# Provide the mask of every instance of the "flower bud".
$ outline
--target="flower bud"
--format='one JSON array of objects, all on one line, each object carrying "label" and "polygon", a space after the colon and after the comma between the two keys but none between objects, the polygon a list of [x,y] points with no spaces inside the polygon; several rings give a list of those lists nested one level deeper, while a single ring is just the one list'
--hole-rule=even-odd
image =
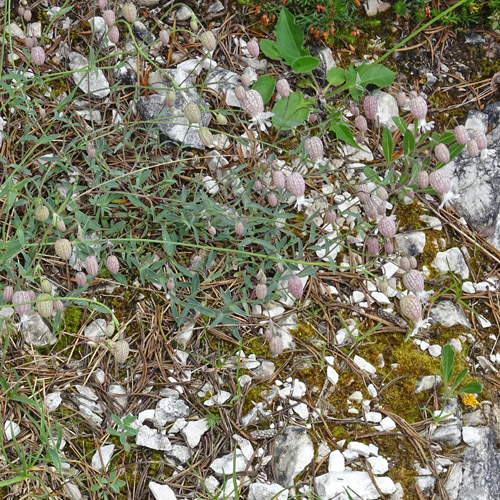
[{"label": "flower bud", "polygon": [[234,226],[235,234],[238,236],[242,236],[244,233],[244,226],[242,222],[241,221],[237,221]]},{"label": "flower bud", "polygon": [[403,285],[411,292],[417,294],[421,293],[424,289],[424,279],[422,273],[414,269],[411,269],[403,275]]},{"label": "flower bud", "polygon": [[310,159],[315,162],[320,160],[323,158],[324,150],[323,144],[320,138],[315,136],[306,139],[304,146],[306,152]]},{"label": "flower bud", "polygon": [[60,300],[57,300],[53,301],[53,310],[56,312],[62,312],[64,309],[64,303]]},{"label": "flower bud", "polygon": [[262,191],[263,187],[263,186],[262,182],[258,179],[254,181],[253,187],[257,192]]},{"label": "flower bud", "polygon": [[294,196],[299,197],[304,195],[305,191],[305,183],[302,175],[297,172],[293,172],[288,176],[286,178],[286,188],[288,192]]},{"label": "flower bud", "polygon": [[473,134],[473,138],[476,142],[479,151],[481,151],[487,149],[487,140],[486,136],[483,131],[475,130]]},{"label": "flower bud", "polygon": [[110,27],[115,23],[116,19],[115,14],[113,10],[104,10],[102,14],[103,20],[104,18],[105,24],[109,27]]},{"label": "flower bud", "polygon": [[42,292],[46,294],[50,294],[52,292],[52,288],[50,283],[47,279],[43,278],[40,283],[40,285]]},{"label": "flower bud", "polygon": [[241,81],[243,86],[247,88],[251,85],[251,78],[249,73],[245,72],[241,75]]},{"label": "flower bud", "polygon": [[166,287],[169,292],[172,292],[175,288],[175,281],[173,277],[169,277],[166,284]]},{"label": "flower bud", "polygon": [[417,178],[417,182],[419,187],[419,189],[426,189],[429,185],[429,176],[427,172],[428,171],[420,171],[418,174]]},{"label": "flower bud", "polygon": [[198,131],[199,138],[206,147],[210,147],[213,143],[213,136],[210,130],[206,127],[201,127]]},{"label": "flower bud", "polygon": [[128,2],[123,6],[122,11],[124,17],[128,22],[132,24],[136,21],[137,15],[137,10],[135,6],[132,2]]},{"label": "flower bud", "polygon": [[42,318],[48,318],[52,315],[53,309],[53,304],[51,295],[47,293],[40,293],[37,299],[36,306],[38,312]]},{"label": "flower bud", "polygon": [[435,155],[437,160],[442,163],[448,163],[450,160],[450,156],[449,151],[445,144],[440,143],[435,147],[434,152]]},{"label": "flower bud", "polygon": [[33,63],[37,66],[41,66],[44,64],[45,60],[45,52],[43,48],[39,46],[34,46],[31,50],[31,56]]},{"label": "flower bud", "polygon": [[220,113],[217,113],[216,116],[216,120],[218,124],[224,126],[228,124],[228,120],[227,120],[226,116]]},{"label": "flower bud", "polygon": [[129,343],[125,340],[120,340],[115,343],[113,350],[113,353],[115,360],[119,365],[125,363],[128,358],[130,352],[130,348]]},{"label": "flower bud", "polygon": [[422,318],[422,305],[420,301],[414,294],[411,293],[401,298],[400,303],[400,308],[403,315],[404,316],[414,322],[419,322]]},{"label": "flower bud", "polygon": [[184,116],[188,119],[190,123],[199,123],[201,120],[201,112],[198,105],[196,103],[192,102],[188,102],[184,109]]},{"label": "flower bud", "polygon": [[366,250],[368,254],[369,255],[374,256],[378,256],[380,252],[380,246],[378,240],[375,238],[368,238],[366,241]]},{"label": "flower bud", "polygon": [[273,331],[271,326],[270,326],[265,330],[264,335],[264,337],[266,341],[270,342],[273,336]]},{"label": "flower bud", "polygon": [[269,346],[271,354],[275,356],[281,355],[284,349],[283,342],[280,336],[276,335],[274,335],[269,342]]},{"label": "flower bud", "polygon": [[364,132],[367,131],[368,127],[367,121],[365,117],[363,115],[359,115],[358,117],[357,115],[354,121],[356,127],[360,132]]},{"label": "flower bud", "polygon": [[31,49],[37,45],[37,38],[33,36],[34,37],[25,37],[24,41],[25,43],[26,48]]},{"label": "flower bud", "polygon": [[479,151],[479,149],[477,143],[475,139],[472,139],[467,142],[467,150],[470,157],[474,157],[478,155]]},{"label": "flower bud", "polygon": [[391,238],[395,236],[396,232],[396,227],[395,223],[393,219],[389,217],[384,217],[380,219],[378,223],[378,227],[380,234],[386,238]]},{"label": "flower bud", "polygon": [[198,23],[195,17],[192,17],[190,23],[190,28],[192,32],[196,32],[198,29]]},{"label": "flower bud", "polygon": [[245,112],[247,112],[252,118],[256,116],[264,111],[264,107],[263,100],[261,94],[257,91],[252,89],[247,91],[245,97],[241,102],[241,106]]},{"label": "flower bud", "polygon": [[78,287],[82,287],[86,285],[87,283],[87,276],[84,272],[80,271],[76,273],[75,278],[76,283]]},{"label": "flower bud", "polygon": [[410,262],[408,257],[402,256],[399,261],[399,266],[402,270],[406,272],[410,270],[411,267]]},{"label": "flower bud", "polygon": [[259,56],[260,50],[258,42],[254,39],[253,39],[248,42],[247,46],[247,50],[248,50],[250,56],[255,58]]},{"label": "flower bud", "polygon": [[93,142],[89,142],[86,147],[86,151],[89,158],[89,159],[93,159],[96,155],[96,152],[95,147]]},{"label": "flower bud", "polygon": [[110,42],[116,45],[119,42],[120,34],[117,26],[113,26],[109,29],[108,34],[108,38]]},{"label": "flower bud", "polygon": [[200,40],[203,46],[209,51],[214,51],[216,47],[216,39],[213,32],[211,31],[204,31],[200,36]]},{"label": "flower bud", "polygon": [[25,302],[31,302],[32,298],[30,293],[26,291],[18,291],[13,293],[12,299],[12,303],[14,307],[15,312],[20,316],[27,315],[31,308],[31,304],[21,304]]},{"label": "flower bud", "polygon": [[5,287],[3,291],[3,299],[5,303],[8,303],[12,301],[14,290],[12,286],[9,285]]},{"label": "flower bud", "polygon": [[25,7],[21,5],[19,5],[17,11],[18,15],[21,17],[23,16],[25,11]]},{"label": "flower bud", "polygon": [[41,204],[35,208],[34,215],[36,220],[40,222],[45,222],[49,216],[49,211],[48,209],[45,205]]},{"label": "flower bud", "polygon": [[403,107],[406,103],[407,99],[406,93],[401,91],[400,93],[399,91],[396,97],[397,103],[399,107]]},{"label": "flower bud", "polygon": [[419,96],[410,100],[409,106],[411,114],[418,120],[422,120],[426,118],[428,107],[427,109],[427,104],[424,98]]},{"label": "flower bud", "polygon": [[98,6],[101,10],[105,9],[107,4],[107,0],[98,0]]},{"label": "flower bud", "polygon": [[170,37],[169,33],[167,30],[163,29],[159,31],[159,38],[162,45],[164,46],[168,45]]},{"label": "flower bud", "polygon": [[65,232],[66,230],[66,225],[63,219],[59,217],[57,217],[56,226],[57,230],[61,232]]},{"label": "flower bud", "polygon": [[278,170],[273,170],[272,175],[273,184],[274,184],[277,189],[282,189],[285,187],[286,183],[285,177],[282,171]]},{"label": "flower bud", "polygon": [[106,260],[106,266],[108,270],[111,274],[115,274],[119,272],[119,263],[118,258],[114,255],[109,255]]},{"label": "flower bud", "polygon": [[165,99],[166,105],[169,107],[173,107],[175,103],[176,98],[176,94],[174,90],[169,90],[171,91],[168,91],[166,96]]},{"label": "flower bud", "polygon": [[390,254],[394,253],[394,246],[392,242],[391,241],[388,241],[384,242],[384,250],[387,255],[392,255]]},{"label": "flower bud", "polygon": [[59,238],[55,243],[54,248],[56,255],[62,259],[67,261],[71,258],[72,252],[72,246],[69,240],[68,240],[64,238]]},{"label": "flower bud", "polygon": [[410,268],[412,269],[416,269],[418,264],[417,261],[417,259],[413,256],[409,256],[408,259],[410,264]]},{"label": "flower bud", "polygon": [[264,300],[267,295],[267,285],[263,283],[260,283],[256,285],[255,290],[255,294],[257,299],[260,300]]},{"label": "flower bud", "polygon": [[378,103],[376,97],[372,96],[367,96],[364,100],[363,105],[364,113],[366,118],[371,120],[375,120],[378,110]]},{"label": "flower bud", "polygon": [[337,216],[335,211],[331,209],[330,209],[326,211],[323,218],[325,224],[334,224],[336,220]]},{"label": "flower bud", "polygon": [[215,237],[217,233],[215,226],[214,228],[209,222],[208,225],[207,231],[210,236]]},{"label": "flower bud", "polygon": [[289,278],[288,283],[288,290],[291,295],[296,299],[300,299],[302,297],[303,293],[303,287],[302,282],[298,276],[294,275],[293,275]]},{"label": "flower bud", "polygon": [[274,208],[278,205],[278,201],[277,196],[273,193],[269,193],[267,196],[267,201],[270,206],[270,207]]},{"label": "flower bud", "polygon": [[351,114],[355,117],[359,116],[360,115],[360,111],[358,106],[352,101],[350,101],[349,104],[349,110]]},{"label": "flower bud", "polygon": [[277,81],[276,86],[277,93],[283,98],[287,98],[290,94],[291,91],[290,86],[287,80],[285,79],[281,79]]},{"label": "flower bud", "polygon": [[88,274],[89,275],[93,277],[97,276],[99,268],[99,265],[96,257],[92,255],[90,255],[86,257],[85,262],[84,264]]},{"label": "flower bud", "polygon": [[234,90],[235,95],[240,102],[240,103],[245,100],[246,96],[246,91],[244,87],[240,85],[241,86],[236,86]]},{"label": "flower bud", "polygon": [[447,193],[451,190],[451,180],[448,172],[443,169],[441,169],[432,172],[429,176],[429,182],[431,186],[439,195],[443,195]]},{"label": "flower bud", "polygon": [[459,125],[455,127],[454,131],[454,135],[456,140],[459,144],[464,145],[467,143],[468,139],[468,135],[466,127],[463,125]]},{"label": "flower bud", "polygon": [[23,17],[26,22],[30,22],[32,18],[32,11],[29,9],[25,9],[24,14],[23,12]]}]

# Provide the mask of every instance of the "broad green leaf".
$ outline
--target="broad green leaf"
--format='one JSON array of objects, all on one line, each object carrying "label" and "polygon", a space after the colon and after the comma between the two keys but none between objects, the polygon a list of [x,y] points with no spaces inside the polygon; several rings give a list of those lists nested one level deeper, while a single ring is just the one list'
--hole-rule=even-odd
[{"label": "broad green leaf", "polygon": [[257,80],[252,87],[252,89],[258,91],[261,95],[265,105],[271,98],[275,88],[276,82],[272,75],[264,75],[257,79]]},{"label": "broad green leaf", "polygon": [[482,385],[478,382],[471,382],[460,389],[461,394],[462,393],[475,394],[479,394],[482,390]]},{"label": "broad green leaf", "polygon": [[392,162],[392,156],[394,147],[393,142],[392,135],[389,129],[388,128],[384,128],[382,135],[382,143],[384,155],[387,162],[390,163]]},{"label": "broad green leaf", "polygon": [[342,123],[333,123],[330,128],[335,134],[336,138],[354,147],[359,148],[359,144],[355,140],[352,134],[350,128],[346,124]]},{"label": "broad green leaf", "polygon": [[366,166],[365,166],[363,170],[364,173],[367,179],[367,181],[375,182],[378,183],[379,181],[377,172],[370,167]]},{"label": "broad green leaf", "polygon": [[260,41],[260,48],[266,57],[267,57],[274,60],[280,60],[281,58],[279,51],[278,51],[276,42],[271,40],[264,39]]},{"label": "broad green leaf", "polygon": [[293,71],[300,74],[303,73],[307,73],[311,71],[316,68],[319,63],[319,59],[315,57],[309,56],[303,56],[298,58],[293,61],[292,66]]},{"label": "broad green leaf", "polygon": [[405,133],[404,132],[403,143],[403,151],[405,155],[410,155],[408,154],[414,153],[413,152],[415,145],[415,139],[413,134],[411,130],[407,129]]},{"label": "broad green leaf", "polygon": [[304,38],[300,27],[295,22],[294,16],[285,8],[283,8],[280,13],[274,32],[276,39],[276,48],[280,56],[284,59],[287,64],[291,66],[296,59],[300,57],[309,55],[309,50],[303,49]]},{"label": "broad green leaf", "polygon": [[311,103],[303,97],[303,93],[299,91],[297,92],[293,92],[286,98],[281,99],[274,104],[273,111],[274,115],[272,119],[274,125],[284,130],[289,130],[298,125],[303,123],[307,119]]},{"label": "broad green leaf", "polygon": [[381,64],[374,63],[370,64],[363,63],[362,65],[357,68],[358,73],[360,74],[361,84],[364,88],[369,84],[375,85],[381,88],[386,87],[390,85],[394,82],[395,73]]},{"label": "broad green leaf", "polygon": [[342,68],[331,68],[327,73],[326,78],[328,82],[329,83],[335,86],[339,86],[343,84],[346,80],[346,73],[344,69]]},{"label": "broad green leaf", "polygon": [[443,378],[444,386],[447,387],[453,373],[454,360],[455,356],[455,352],[451,345],[448,344],[443,347],[442,351],[441,372]]}]

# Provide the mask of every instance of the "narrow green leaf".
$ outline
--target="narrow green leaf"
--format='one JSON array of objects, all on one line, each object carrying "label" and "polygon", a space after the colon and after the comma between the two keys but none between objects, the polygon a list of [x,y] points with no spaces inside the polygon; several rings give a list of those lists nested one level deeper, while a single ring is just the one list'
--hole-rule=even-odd
[{"label": "narrow green leaf", "polygon": [[449,382],[451,379],[453,372],[454,360],[455,356],[455,352],[451,345],[448,344],[443,347],[442,353],[441,372],[445,388],[448,387]]},{"label": "narrow green leaf", "polygon": [[408,128],[405,121],[401,117],[395,116],[393,117],[392,118],[393,121],[404,136]]},{"label": "narrow green leaf", "polygon": [[392,157],[394,146],[391,132],[388,128],[384,128],[382,135],[382,142],[383,150],[385,158],[388,163],[392,163]]},{"label": "narrow green leaf", "polygon": [[415,139],[413,134],[411,130],[407,129],[405,133],[404,132],[403,143],[403,151],[405,155],[409,155],[413,153],[415,145]]},{"label": "narrow green leaf", "polygon": [[272,75],[264,75],[257,79],[257,80],[252,87],[253,90],[257,90],[261,95],[265,105],[271,98],[275,88],[276,82]]},{"label": "narrow green leaf", "polygon": [[466,376],[468,372],[468,368],[464,368],[458,373],[453,382],[452,389],[453,393],[456,390]]}]

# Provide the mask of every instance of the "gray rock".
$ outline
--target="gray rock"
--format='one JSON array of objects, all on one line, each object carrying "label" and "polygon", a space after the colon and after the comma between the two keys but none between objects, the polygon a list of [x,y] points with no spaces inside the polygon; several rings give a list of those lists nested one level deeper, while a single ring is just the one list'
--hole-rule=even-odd
[{"label": "gray rock", "polygon": [[439,252],[432,263],[432,266],[441,273],[445,274],[451,271],[455,274],[459,275],[463,279],[465,280],[469,278],[469,271],[463,255],[459,248],[454,247],[444,252]]},{"label": "gray rock", "polygon": [[198,135],[199,126],[208,126],[211,119],[211,113],[201,113],[201,123],[190,125],[188,120],[184,115],[184,108],[188,102],[194,102],[204,108],[208,109],[208,104],[200,98],[194,86],[187,73],[181,70],[168,70],[164,72],[174,80],[181,89],[176,94],[174,106],[170,107],[166,105],[163,95],[167,93],[172,86],[169,80],[154,81],[153,86],[158,93],[148,97],[142,96],[137,103],[137,109],[144,120],[150,120],[155,122],[161,134],[178,143],[201,150],[206,149]]},{"label": "gray rock", "polygon": [[375,500],[381,498],[378,489],[385,495],[390,495],[396,491],[396,487],[393,481],[388,477],[376,477],[377,488],[374,484],[368,472],[347,470],[343,472],[333,472],[322,475],[315,478],[315,489],[321,500],[328,500],[332,499],[339,500],[347,500],[350,498],[355,498],[365,500]]},{"label": "gray rock", "polygon": [[430,497],[434,489],[435,483],[435,478],[429,475],[424,475],[426,476],[418,476],[417,481],[417,483],[422,492],[426,497]]},{"label": "gray rock", "polygon": [[114,443],[113,444],[105,445],[100,448],[100,450],[96,451],[92,458],[91,464],[94,469],[101,470],[106,470],[109,463],[110,463],[115,447]]},{"label": "gray rock", "polygon": [[453,182],[453,192],[459,195],[458,199],[453,202],[454,206],[469,224],[484,234],[488,242],[500,250],[500,178],[498,174],[500,166],[500,129],[499,125],[500,107],[498,103],[493,103],[486,108],[484,113],[476,112],[470,112],[465,127],[486,130],[488,126],[494,127],[491,133],[487,135],[488,147],[492,154],[486,155],[481,155],[471,158],[465,150],[450,164]]},{"label": "gray rock", "polygon": [[240,107],[240,103],[234,93],[234,88],[240,84],[240,76],[236,73],[217,66],[209,72],[206,78],[206,85],[218,94],[221,99],[225,95],[226,103],[230,106]]},{"label": "gray rock", "polygon": [[417,394],[426,391],[433,389],[440,386],[442,382],[441,376],[437,375],[430,375],[428,376],[424,376],[418,379],[416,383],[416,387],[414,392]]},{"label": "gray rock", "polygon": [[463,463],[455,466],[446,484],[447,490],[452,500],[491,500],[500,498],[500,483],[498,479],[500,472],[500,451],[498,447],[498,434],[496,430],[499,422],[498,417],[500,410],[494,406],[488,420],[489,425],[476,428],[480,439],[476,441],[474,446],[466,446],[464,452]]},{"label": "gray rock", "polygon": [[322,78],[326,78],[328,71],[336,66],[333,56],[333,52],[329,47],[325,47],[320,50],[315,56],[319,59],[319,63],[317,67],[314,71],[316,73]]},{"label": "gray rock", "polygon": [[100,318],[94,321],[90,324],[84,329],[84,336],[90,339],[94,339],[105,338],[105,332],[107,324],[106,319]]},{"label": "gray rock", "polygon": [[372,17],[387,10],[391,7],[390,3],[379,0],[368,0],[362,4],[366,11],[367,17]]},{"label": "gray rock", "polygon": [[178,10],[176,14],[176,17],[178,21],[183,21],[187,20],[191,18],[193,13],[191,9],[185,5],[182,5]]},{"label": "gray rock", "polygon": [[[447,403],[442,412],[442,416],[450,415],[450,416],[431,428],[430,439],[439,444],[449,447],[458,446],[462,440],[462,430],[461,415],[462,413],[456,399],[452,398]],[[436,415],[440,415],[439,411],[434,414]]]},{"label": "gray rock", "polygon": [[168,485],[164,485],[150,481],[148,486],[155,499],[156,500],[177,500],[176,496],[172,489]]},{"label": "gray rock", "polygon": [[459,305],[450,300],[439,300],[430,311],[430,322],[434,324],[440,324],[445,327],[451,327],[457,325],[461,325],[469,329],[472,327],[465,314]]},{"label": "gray rock", "polygon": [[284,487],[293,486],[295,477],[301,472],[310,464],[314,457],[314,447],[311,439],[308,434],[305,428],[294,426],[288,426],[281,435],[276,438],[276,446],[273,455],[275,462],[275,472],[278,483]]},{"label": "gray rock", "polygon": [[158,433],[156,429],[153,429],[145,425],[141,425],[136,436],[135,442],[139,446],[144,446],[150,449],[161,451],[169,451],[173,448],[167,436]]},{"label": "gray rock", "polygon": [[392,118],[395,116],[399,116],[399,109],[395,97],[385,92],[381,91],[378,91],[373,94],[377,99],[378,105],[378,109],[376,117],[381,127],[385,127],[389,129],[393,133],[398,129]]},{"label": "gray rock", "polygon": [[23,317],[23,321],[21,323],[21,330],[25,343],[37,347],[43,347],[55,344],[57,341],[57,337],[44,321],[38,312],[32,309]]},{"label": "gray rock", "polygon": [[248,461],[243,454],[241,450],[237,448],[235,453],[230,453],[213,461],[210,467],[217,475],[221,475],[231,476],[235,473],[240,473],[245,471],[248,465]]},{"label": "gray rock", "polygon": [[128,403],[128,399],[126,395],[127,393],[125,389],[121,385],[117,384],[111,384],[109,387],[108,393],[112,398],[118,408],[123,412],[126,408]]},{"label": "gray rock", "polygon": [[154,419],[158,426],[158,427],[162,427],[169,423],[175,422],[179,418],[186,417],[189,413],[189,409],[182,399],[172,397],[168,397],[159,401],[156,407]]},{"label": "gray rock", "polygon": [[97,75],[94,67],[89,67],[89,62],[87,58],[77,52],[69,52],[69,67],[74,72],[71,76],[75,83],[84,93],[96,97],[103,98],[109,95],[110,93],[109,83],[101,70],[97,68]]},{"label": "gray rock", "polygon": [[224,6],[220,0],[216,0],[215,2],[211,3],[207,11],[210,14],[212,14],[220,12],[224,10]]},{"label": "gray rock", "polygon": [[181,445],[173,444],[171,450],[164,454],[166,460],[172,467],[177,467],[185,463],[191,458],[191,454],[189,448],[185,446]]},{"label": "gray rock", "polygon": [[132,26],[132,30],[136,38],[142,41],[147,44],[152,44],[155,38],[154,37],[143,23],[139,21],[135,21]]},{"label": "gray rock", "polygon": [[415,232],[396,234],[395,238],[396,242],[397,249],[402,253],[411,256],[415,256],[420,255],[423,251],[425,246],[426,240],[426,236],[424,232],[419,231],[415,231]]},{"label": "gray rock", "polygon": [[270,484],[258,482],[250,484],[248,496],[248,500],[286,500],[289,494],[288,490],[284,490],[282,486],[278,484]]}]

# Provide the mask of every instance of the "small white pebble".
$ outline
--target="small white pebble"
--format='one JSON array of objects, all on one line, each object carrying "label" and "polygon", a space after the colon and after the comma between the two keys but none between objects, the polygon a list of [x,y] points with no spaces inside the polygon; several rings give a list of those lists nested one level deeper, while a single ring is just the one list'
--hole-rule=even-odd
[{"label": "small white pebble", "polygon": [[369,384],[367,388],[368,392],[369,393],[371,397],[376,398],[378,394],[376,389],[374,385],[373,384]]},{"label": "small white pebble", "polygon": [[428,349],[429,354],[433,357],[438,357],[440,356],[442,351],[442,347],[439,345],[431,345]]},{"label": "small white pebble", "polygon": [[465,293],[475,293],[475,288],[473,283],[469,281],[465,281],[467,282],[463,282],[462,287],[462,291]]},{"label": "small white pebble", "polygon": [[421,341],[420,345],[420,349],[423,351],[427,350],[429,348],[430,344],[425,341]]},{"label": "small white pebble", "polygon": [[462,344],[460,340],[456,338],[453,338],[449,340],[449,343],[452,347],[456,353],[458,353],[462,352]]}]

